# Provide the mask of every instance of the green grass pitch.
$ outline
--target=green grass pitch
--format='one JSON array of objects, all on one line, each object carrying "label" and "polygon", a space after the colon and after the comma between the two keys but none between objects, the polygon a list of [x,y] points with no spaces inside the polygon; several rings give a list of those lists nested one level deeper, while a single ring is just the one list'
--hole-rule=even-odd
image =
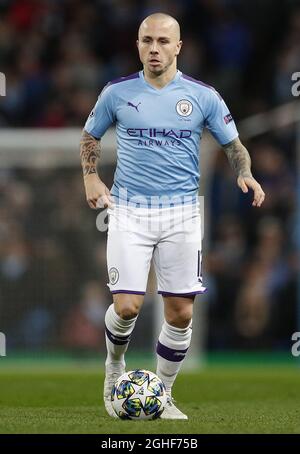
[{"label": "green grass pitch", "polygon": [[194,373],[181,373],[175,385],[174,395],[180,408],[189,416],[189,421],[124,421],[111,419],[106,415],[102,402],[103,373],[100,367],[80,365],[62,366],[3,367],[0,368],[0,433],[11,434],[25,433],[30,434],[44,433],[87,434],[139,434],[161,434],[254,433],[300,433],[300,401],[299,368],[294,365],[281,365],[265,366],[249,365],[245,367],[234,365],[214,365]]}]

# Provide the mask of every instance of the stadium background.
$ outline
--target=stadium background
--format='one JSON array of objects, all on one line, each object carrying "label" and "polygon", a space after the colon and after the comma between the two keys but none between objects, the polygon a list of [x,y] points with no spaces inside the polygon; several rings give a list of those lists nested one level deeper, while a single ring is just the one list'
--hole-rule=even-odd
[{"label": "stadium background", "polygon": [[[0,98],[0,126],[13,135],[15,128],[81,128],[103,86],[111,79],[134,72],[140,67],[135,46],[137,27],[142,17],[159,10],[174,15],[181,24],[184,44],[178,65],[182,71],[216,87],[228,104],[236,122],[295,100],[291,94],[291,73],[300,70],[300,5],[298,1],[237,1],[199,0],[155,1],[113,0],[9,1],[1,0],[0,5],[0,70],[7,76],[6,96]],[[24,353],[44,355],[53,351],[85,354],[104,352],[103,318],[111,299],[107,286],[105,235],[96,229],[96,213],[89,209],[85,199],[78,148],[72,151],[78,158],[78,165],[46,168],[0,165],[0,331],[5,333],[9,355]],[[259,209],[251,208],[251,195],[245,196],[236,187],[235,178],[222,151],[215,145],[216,158],[211,175],[203,189],[210,218],[209,227],[205,232],[204,276],[209,292],[198,301],[205,309],[204,349],[209,352],[240,351],[284,352],[290,358],[291,336],[297,329],[297,274],[299,270],[297,250],[296,210],[297,128],[292,124],[245,140],[253,161],[253,172],[266,193],[265,204]],[[150,352],[153,329],[154,280],[151,274],[148,295],[132,341],[131,352]],[[101,169],[102,178],[108,186],[112,183],[114,165],[105,164]]]}]

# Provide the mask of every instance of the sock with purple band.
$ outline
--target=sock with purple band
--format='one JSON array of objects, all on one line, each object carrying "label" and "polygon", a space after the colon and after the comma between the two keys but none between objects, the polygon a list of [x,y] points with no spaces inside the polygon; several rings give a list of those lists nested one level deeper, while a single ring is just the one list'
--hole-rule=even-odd
[{"label": "sock with purple band", "polygon": [[191,322],[187,328],[179,328],[172,326],[165,321],[162,326],[162,328],[157,345],[157,369],[156,373],[163,381],[166,387],[167,393],[171,393],[171,389],[174,382],[184,360],[190,344],[192,332]]},{"label": "sock with purple band", "polygon": [[137,317],[127,320],[122,319],[115,311],[113,303],[111,304],[108,309],[105,316],[105,334],[107,350],[107,355],[106,364],[117,363],[122,363],[125,365],[124,355],[128,347],[130,339],[131,334],[134,328]]}]

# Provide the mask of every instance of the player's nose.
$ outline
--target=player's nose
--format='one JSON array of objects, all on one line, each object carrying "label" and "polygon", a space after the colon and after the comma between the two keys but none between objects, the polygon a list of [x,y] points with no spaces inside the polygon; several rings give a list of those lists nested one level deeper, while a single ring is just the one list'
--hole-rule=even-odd
[{"label": "player's nose", "polygon": [[150,51],[151,54],[156,53],[158,52],[157,43],[154,41],[153,41],[151,46]]}]

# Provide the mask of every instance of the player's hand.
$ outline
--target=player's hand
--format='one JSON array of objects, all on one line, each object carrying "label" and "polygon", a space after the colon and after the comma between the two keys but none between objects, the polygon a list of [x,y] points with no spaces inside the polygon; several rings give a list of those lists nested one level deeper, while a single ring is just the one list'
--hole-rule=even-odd
[{"label": "player's hand", "polygon": [[248,188],[252,189],[254,193],[254,199],[251,206],[255,206],[260,207],[262,204],[265,198],[265,194],[260,185],[253,177],[245,177],[239,176],[237,180],[238,185],[244,193],[248,193]]},{"label": "player's hand", "polygon": [[86,198],[89,206],[93,209],[101,208],[105,208],[107,207],[113,209],[113,198],[111,195],[109,190],[103,182],[99,179],[98,175],[94,173],[95,174],[89,174],[84,177],[84,182],[86,194]]}]

